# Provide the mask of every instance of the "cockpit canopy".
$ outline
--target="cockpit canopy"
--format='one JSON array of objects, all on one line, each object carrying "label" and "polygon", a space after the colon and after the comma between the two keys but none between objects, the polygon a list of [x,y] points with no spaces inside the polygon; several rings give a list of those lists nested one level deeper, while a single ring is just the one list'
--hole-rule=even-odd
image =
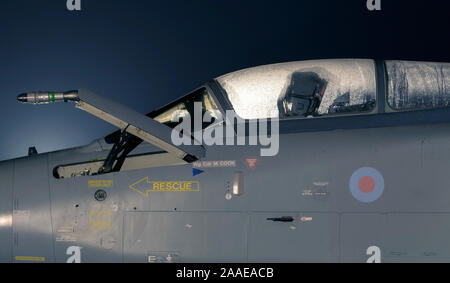
[{"label": "cockpit canopy", "polygon": [[[241,119],[253,119],[276,118],[284,119],[297,118],[312,118],[322,116],[369,114],[388,112],[410,111],[450,107],[450,63],[387,61],[375,64],[375,60],[361,59],[339,59],[296,62],[268,65],[242,70],[225,75],[187,95],[147,115],[155,121],[172,128],[189,117],[195,117],[198,109],[202,117],[208,112],[210,120],[202,121],[201,128],[196,126],[195,119],[191,119],[191,128],[196,131],[222,124],[220,118],[220,111],[232,109]],[[175,158],[165,151],[159,152],[152,151],[142,154],[134,151],[143,140],[137,136],[122,129],[104,138],[106,143],[114,144],[106,160],[84,162],[79,164],[62,165],[55,168],[55,178],[63,178],[145,168],[183,164],[194,161],[197,156],[185,155],[190,158]],[[179,149],[168,149],[178,153]],[[101,117],[103,112],[95,112]],[[209,113],[219,113],[214,116]],[[377,90],[377,86],[384,87]],[[377,97],[383,101],[378,102]]]},{"label": "cockpit canopy", "polygon": [[417,62],[399,61],[387,61],[386,66],[388,77],[388,94],[387,101],[390,107],[394,110],[415,110],[450,107],[450,63]]},{"label": "cockpit canopy", "polygon": [[[346,114],[369,113],[374,111],[376,107],[377,80],[374,60],[362,59],[339,59],[335,60],[320,60],[285,63],[262,66],[238,71],[217,78],[237,114],[243,119],[306,117]],[[391,111],[419,110],[446,107],[450,107],[450,63],[395,61],[386,61],[387,93],[386,101]],[[378,80],[385,80],[383,76]]]},{"label": "cockpit canopy", "polygon": [[219,77],[217,80],[226,92],[229,100],[237,114],[244,119],[300,117],[319,116],[336,113],[370,111],[375,108],[376,94],[375,68],[373,60],[319,60],[268,65],[239,71]]},{"label": "cockpit canopy", "polygon": [[[376,112],[377,104],[377,82],[375,62],[369,59],[336,59],[332,60],[319,60],[292,62],[261,66],[238,71],[224,75],[216,79],[224,91],[225,96],[238,116],[245,119],[279,118],[284,119],[339,115],[347,115]],[[417,62],[401,61],[385,61],[386,71],[386,77],[379,77],[378,80],[386,80],[386,93],[387,111],[402,111],[450,107],[450,63]],[[182,98],[148,115],[173,128],[176,124],[169,122],[177,110],[187,110],[192,116],[193,102],[202,102],[203,111],[218,110],[218,105],[205,87]]]}]

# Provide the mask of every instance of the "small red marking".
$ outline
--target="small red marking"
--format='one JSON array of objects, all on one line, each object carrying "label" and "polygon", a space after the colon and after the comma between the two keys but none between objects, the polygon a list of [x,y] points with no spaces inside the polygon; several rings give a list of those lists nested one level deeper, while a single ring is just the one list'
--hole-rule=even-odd
[{"label": "small red marking", "polygon": [[320,96],[322,96],[323,97],[326,90],[327,86],[323,86],[320,92]]},{"label": "small red marking", "polygon": [[373,192],[375,189],[376,184],[374,179],[373,178],[369,176],[365,176],[360,179],[358,183],[358,186],[361,192],[368,194]]},{"label": "small red marking", "polygon": [[250,169],[254,170],[256,167],[258,160],[257,158],[246,158],[246,163],[249,169]]}]

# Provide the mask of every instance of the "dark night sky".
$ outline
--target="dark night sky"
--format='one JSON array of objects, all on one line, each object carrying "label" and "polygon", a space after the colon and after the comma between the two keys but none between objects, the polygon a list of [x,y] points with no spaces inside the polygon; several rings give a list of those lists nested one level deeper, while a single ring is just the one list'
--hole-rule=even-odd
[{"label": "dark night sky", "polygon": [[366,8],[366,0],[291,0],[264,1],[246,0],[82,0],[82,12],[73,12],[66,10],[66,0],[1,0],[0,5],[0,147],[0,160],[27,155],[28,146],[36,146],[39,152],[47,152],[85,144],[114,130],[113,126],[74,108],[72,104],[57,104],[40,106],[22,105],[16,102],[16,94],[36,90],[50,90],[63,91],[85,87],[123,103],[143,113],[147,113],[194,89],[206,81],[225,73],[252,66],[289,61],[325,58],[369,58],[444,61],[450,62],[449,43],[450,12],[449,1],[422,0],[418,1],[382,0],[383,12],[369,12]]}]

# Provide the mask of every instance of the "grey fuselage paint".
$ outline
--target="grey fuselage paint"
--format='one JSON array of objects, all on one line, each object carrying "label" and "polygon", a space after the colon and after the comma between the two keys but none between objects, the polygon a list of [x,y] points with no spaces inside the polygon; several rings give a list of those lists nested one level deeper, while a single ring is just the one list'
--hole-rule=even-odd
[{"label": "grey fuselage paint", "polygon": [[[259,157],[260,148],[256,146],[206,146],[206,156],[198,161],[231,161],[232,166],[202,166],[203,173],[193,176],[192,164],[123,171],[102,175],[57,179],[53,174],[55,168],[62,165],[82,163],[105,158],[112,147],[99,140],[86,146],[8,161],[0,162],[0,262],[287,262],[450,262],[450,197],[448,173],[450,162],[450,108],[429,110],[385,113],[386,77],[384,62],[377,61],[377,94],[378,100],[377,113],[284,120],[280,122],[280,153],[273,157]],[[163,182],[188,182],[198,190],[183,192],[156,191],[154,186]],[[216,80],[207,83],[222,112],[232,107]],[[131,152],[136,155],[161,151],[145,142]],[[233,195],[233,184],[236,174],[241,176],[244,189],[240,195]],[[94,197],[99,190],[103,191],[101,201]]]},{"label": "grey fuselage paint", "polygon": [[[29,261],[66,262],[69,257],[66,252],[69,247],[80,246],[81,262],[137,262],[160,261],[202,262],[365,262],[369,258],[365,252],[371,246],[380,247],[382,262],[415,261],[450,261],[450,213],[447,171],[450,158],[450,123],[293,133],[280,136],[280,154],[274,157],[258,157],[259,148],[255,146],[208,146],[206,160],[236,160],[236,167],[204,168],[205,173],[192,177],[192,165],[182,165],[63,179],[53,178],[52,169],[63,163],[74,163],[104,157],[109,151],[89,146],[0,163],[2,175],[2,215],[13,215],[13,226],[2,225],[0,232],[2,239],[0,248],[2,261]],[[385,187],[380,198],[371,203],[364,203],[352,196],[349,187],[350,178],[355,171],[365,167],[375,168],[383,175]],[[147,197],[129,187],[146,176],[151,181],[198,181],[200,190],[196,192],[149,192]],[[243,172],[245,187],[244,195],[227,197],[235,172]],[[98,202],[93,196],[99,188],[107,192],[107,199]],[[266,219],[291,216],[294,222],[274,222]],[[247,157],[257,157],[256,167],[250,168],[246,162]],[[137,150],[145,153],[155,149],[144,143]],[[11,195],[14,179],[14,197]]]}]

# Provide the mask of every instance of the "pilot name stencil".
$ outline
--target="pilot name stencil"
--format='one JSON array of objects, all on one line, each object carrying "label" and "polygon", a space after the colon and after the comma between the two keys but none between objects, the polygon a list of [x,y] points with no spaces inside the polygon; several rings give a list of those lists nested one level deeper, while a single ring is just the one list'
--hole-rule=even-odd
[{"label": "pilot name stencil", "polygon": [[198,161],[193,163],[193,167],[198,168],[219,168],[236,167],[236,160],[221,160],[217,161]]}]

